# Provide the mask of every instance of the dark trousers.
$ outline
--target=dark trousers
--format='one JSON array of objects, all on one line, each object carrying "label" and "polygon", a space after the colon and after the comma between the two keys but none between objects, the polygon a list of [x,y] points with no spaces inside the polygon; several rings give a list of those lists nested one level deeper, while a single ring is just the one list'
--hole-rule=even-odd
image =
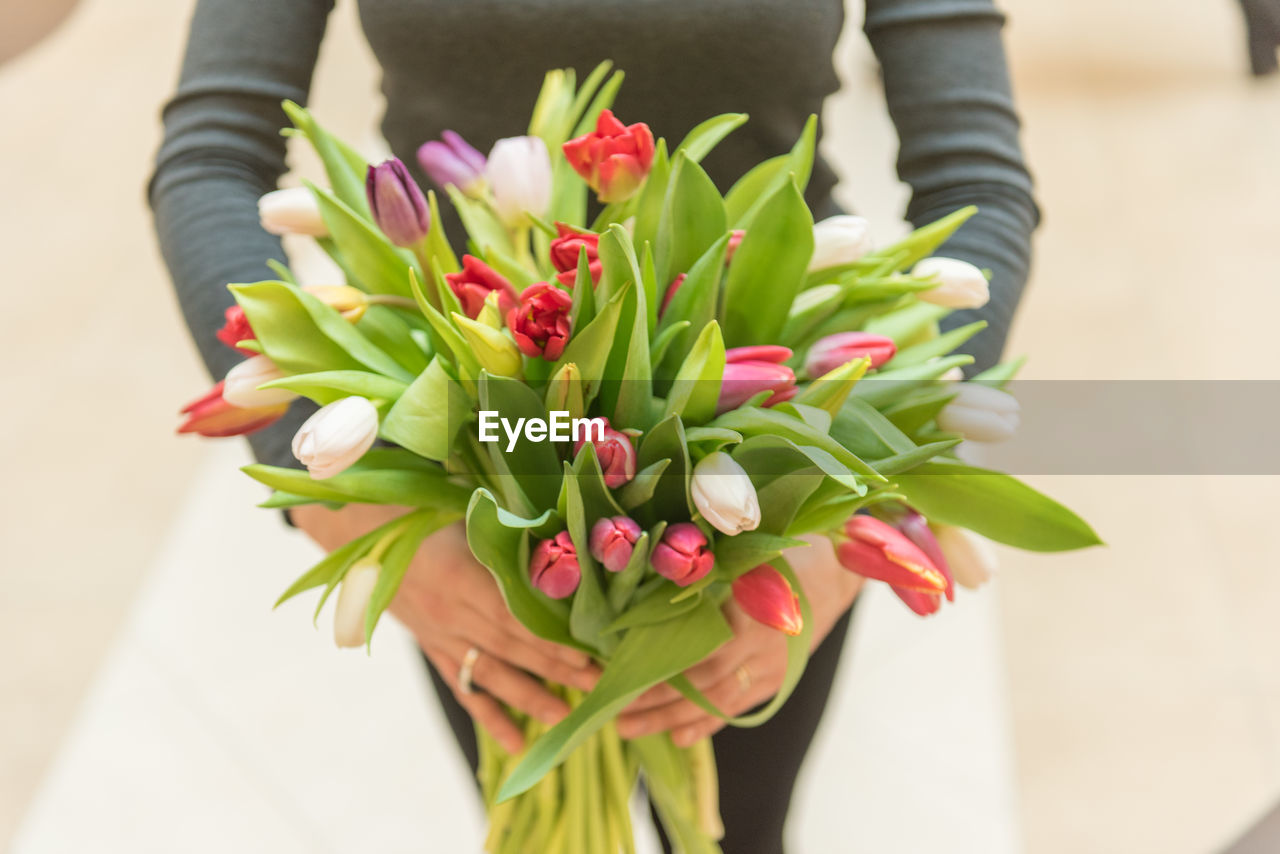
[{"label": "dark trousers", "polygon": [[[783,854],[783,831],[796,779],[827,703],[850,623],[851,612],[844,615],[814,653],[794,693],[774,718],[759,727],[747,729],[726,727],[712,738],[720,777],[721,812],[726,832],[721,844],[725,854]],[[456,740],[474,774],[478,762],[477,747],[472,721],[435,669],[428,664],[431,680]],[[665,852],[672,851],[664,835],[662,841]]]}]

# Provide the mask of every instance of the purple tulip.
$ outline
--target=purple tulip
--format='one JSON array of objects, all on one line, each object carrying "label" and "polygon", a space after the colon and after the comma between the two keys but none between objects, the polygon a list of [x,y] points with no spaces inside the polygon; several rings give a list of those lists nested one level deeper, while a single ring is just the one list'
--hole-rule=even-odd
[{"label": "purple tulip", "polygon": [[451,130],[444,130],[441,140],[428,141],[418,149],[417,156],[419,164],[433,182],[443,188],[452,185],[468,196],[477,195],[483,187],[486,162],[484,155],[469,144],[457,133]]},{"label": "purple tulip", "polygon": [[401,247],[411,247],[424,239],[430,227],[430,213],[426,198],[399,158],[392,158],[376,166],[370,166],[366,178],[367,199],[374,221],[392,242]]}]

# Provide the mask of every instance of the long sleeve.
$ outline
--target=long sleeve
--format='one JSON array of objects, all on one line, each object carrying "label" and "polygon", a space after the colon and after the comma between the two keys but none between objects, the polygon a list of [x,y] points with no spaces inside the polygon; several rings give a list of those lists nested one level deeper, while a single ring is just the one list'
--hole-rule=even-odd
[{"label": "long sleeve", "polygon": [[[256,202],[286,172],[285,141],[278,131],[288,122],[280,106],[283,99],[305,102],[332,0],[198,0],[176,93],[163,110],[165,134],[148,191],[158,238],[188,328],[210,373],[219,378],[242,357],[214,337],[232,300],[226,284],[261,280],[270,276],[266,261],[285,258],[280,241],[259,226]],[[311,409],[298,400],[283,420],[249,438],[258,460],[279,465],[296,465],[289,451],[290,437]]]},{"label": "long sleeve", "polygon": [[975,371],[991,366],[999,359],[1028,276],[1031,258],[1031,235],[1040,218],[1019,142],[1019,129],[1001,37],[1004,18],[990,0],[867,0],[864,30],[881,65],[888,108],[900,138],[898,173],[912,190],[906,217],[918,228],[968,204],[981,209],[938,253],[962,259],[991,270],[991,301],[982,309],[954,313],[944,325],[952,327],[983,318],[990,325],[963,349],[976,356]]}]

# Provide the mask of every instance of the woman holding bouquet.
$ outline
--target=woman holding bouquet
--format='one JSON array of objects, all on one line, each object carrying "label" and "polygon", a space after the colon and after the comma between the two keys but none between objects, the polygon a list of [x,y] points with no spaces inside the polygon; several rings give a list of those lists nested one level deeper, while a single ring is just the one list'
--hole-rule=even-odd
[{"label": "woman holding bouquet", "polygon": [[[608,57],[629,73],[615,110],[621,115],[643,117],[667,138],[679,138],[704,117],[727,111],[748,112],[752,120],[711,153],[703,165],[722,189],[754,163],[786,150],[838,83],[831,59],[845,10],[834,0],[615,3],[596,0],[449,3],[426,0],[360,0],[361,21],[382,69],[387,108],[383,129],[394,153],[411,164],[418,144],[451,128],[481,150],[516,130],[548,67],[588,69]],[[164,111],[166,133],[149,191],[161,244],[192,334],[212,372],[222,376],[239,358],[214,337],[232,300],[224,285],[260,279],[268,259],[284,260],[280,241],[260,227],[257,201],[286,171],[281,100],[305,101],[330,6],[329,0],[198,0],[178,91]],[[913,189],[907,216],[918,227],[972,203],[982,210],[946,247],[946,253],[992,271],[991,300],[980,312],[991,327],[971,343],[979,370],[996,361],[1028,273],[1030,236],[1038,217],[1018,141],[1018,127],[1000,40],[1001,17],[989,0],[867,0],[865,30],[882,66],[888,107],[902,139],[898,173]],[[420,642],[443,706],[473,769],[477,762],[472,717],[511,752],[521,747],[521,733],[503,712],[504,704],[551,724],[569,711],[540,679],[589,690],[598,673],[583,654],[536,638],[510,616],[489,573],[472,558],[459,526],[438,532],[418,553],[391,609]],[[795,566],[814,607],[815,652],[796,692],[775,718],[757,729],[730,730],[664,685],[643,694],[618,721],[624,738],[666,731],[685,746],[712,733],[721,773],[725,852],[782,852],[783,828],[795,778],[824,709],[860,580],[839,567],[823,541]],[[786,666],[781,635],[745,617],[732,602],[726,607],[736,638],[687,673],[697,688],[726,699],[726,713],[746,712],[776,694]],[[293,510],[293,522],[330,550],[394,516],[393,508],[350,505],[336,513],[314,505]],[[309,410],[295,405],[293,413],[250,439],[260,461],[296,466],[288,444]],[[833,170],[817,162],[806,199],[817,218],[835,214]],[[950,323],[973,320],[960,311]]]}]

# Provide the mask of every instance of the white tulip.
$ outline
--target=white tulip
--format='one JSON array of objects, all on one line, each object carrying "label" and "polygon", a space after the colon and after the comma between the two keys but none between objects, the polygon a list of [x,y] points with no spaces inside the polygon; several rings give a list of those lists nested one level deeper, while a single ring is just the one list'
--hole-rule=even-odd
[{"label": "white tulip", "polygon": [[964,380],[964,374],[962,369],[956,366],[949,368],[939,377],[939,381],[949,383],[960,382]]},{"label": "white tulip", "polygon": [[934,288],[917,293],[918,299],[940,306],[955,309],[969,309],[983,307],[989,300],[989,284],[981,270],[972,264],[956,259],[941,257],[932,257],[923,260],[916,264],[911,273],[912,277],[923,278],[937,277],[939,283]]},{"label": "white tulip", "polygon": [[317,200],[309,188],[300,187],[277,190],[264,195],[257,201],[262,228],[274,235],[299,234],[320,237],[328,236],[329,232],[321,215]]},{"label": "white tulip", "polygon": [[340,585],[334,616],[334,636],[336,645],[341,648],[352,648],[364,645],[366,638],[366,614],[380,571],[379,561],[367,556],[358,561],[349,568]]},{"label": "white tulip", "polygon": [[342,472],[362,457],[376,440],[379,423],[377,409],[368,399],[356,395],[338,400],[319,409],[300,427],[292,442],[292,451],[296,458],[305,465],[314,479],[330,478]]},{"label": "white tulip", "polygon": [[968,440],[980,442],[998,442],[1007,440],[1013,436],[1020,424],[1020,406],[1013,396],[1001,390],[977,383],[959,383],[959,392],[939,413],[936,420],[942,430],[958,433]]},{"label": "white tulip", "polygon": [[691,494],[698,511],[714,528],[730,536],[757,528],[761,519],[761,510],[755,488],[745,470],[726,453],[717,451],[705,457],[694,468],[691,487]]},{"label": "white tulip", "polygon": [[994,549],[988,540],[964,528],[949,525],[931,524],[934,534],[957,584],[969,589],[975,589],[992,578],[998,568],[998,559]]},{"label": "white tulip", "polygon": [[872,248],[869,222],[862,217],[851,215],[837,215],[816,223],[813,230],[814,238],[814,251],[807,270],[811,272],[854,262],[867,253]]},{"label": "white tulip", "polygon": [[502,221],[510,228],[527,223],[526,213],[542,217],[549,207],[552,182],[551,161],[545,144],[540,137],[522,136],[497,140],[487,159],[486,177],[491,189],[495,209]]},{"label": "white tulip", "polygon": [[222,395],[223,399],[234,406],[246,408],[268,407],[290,402],[298,396],[295,392],[280,388],[260,389],[263,384],[286,376],[271,359],[263,355],[256,355],[236,364],[225,376]]}]

